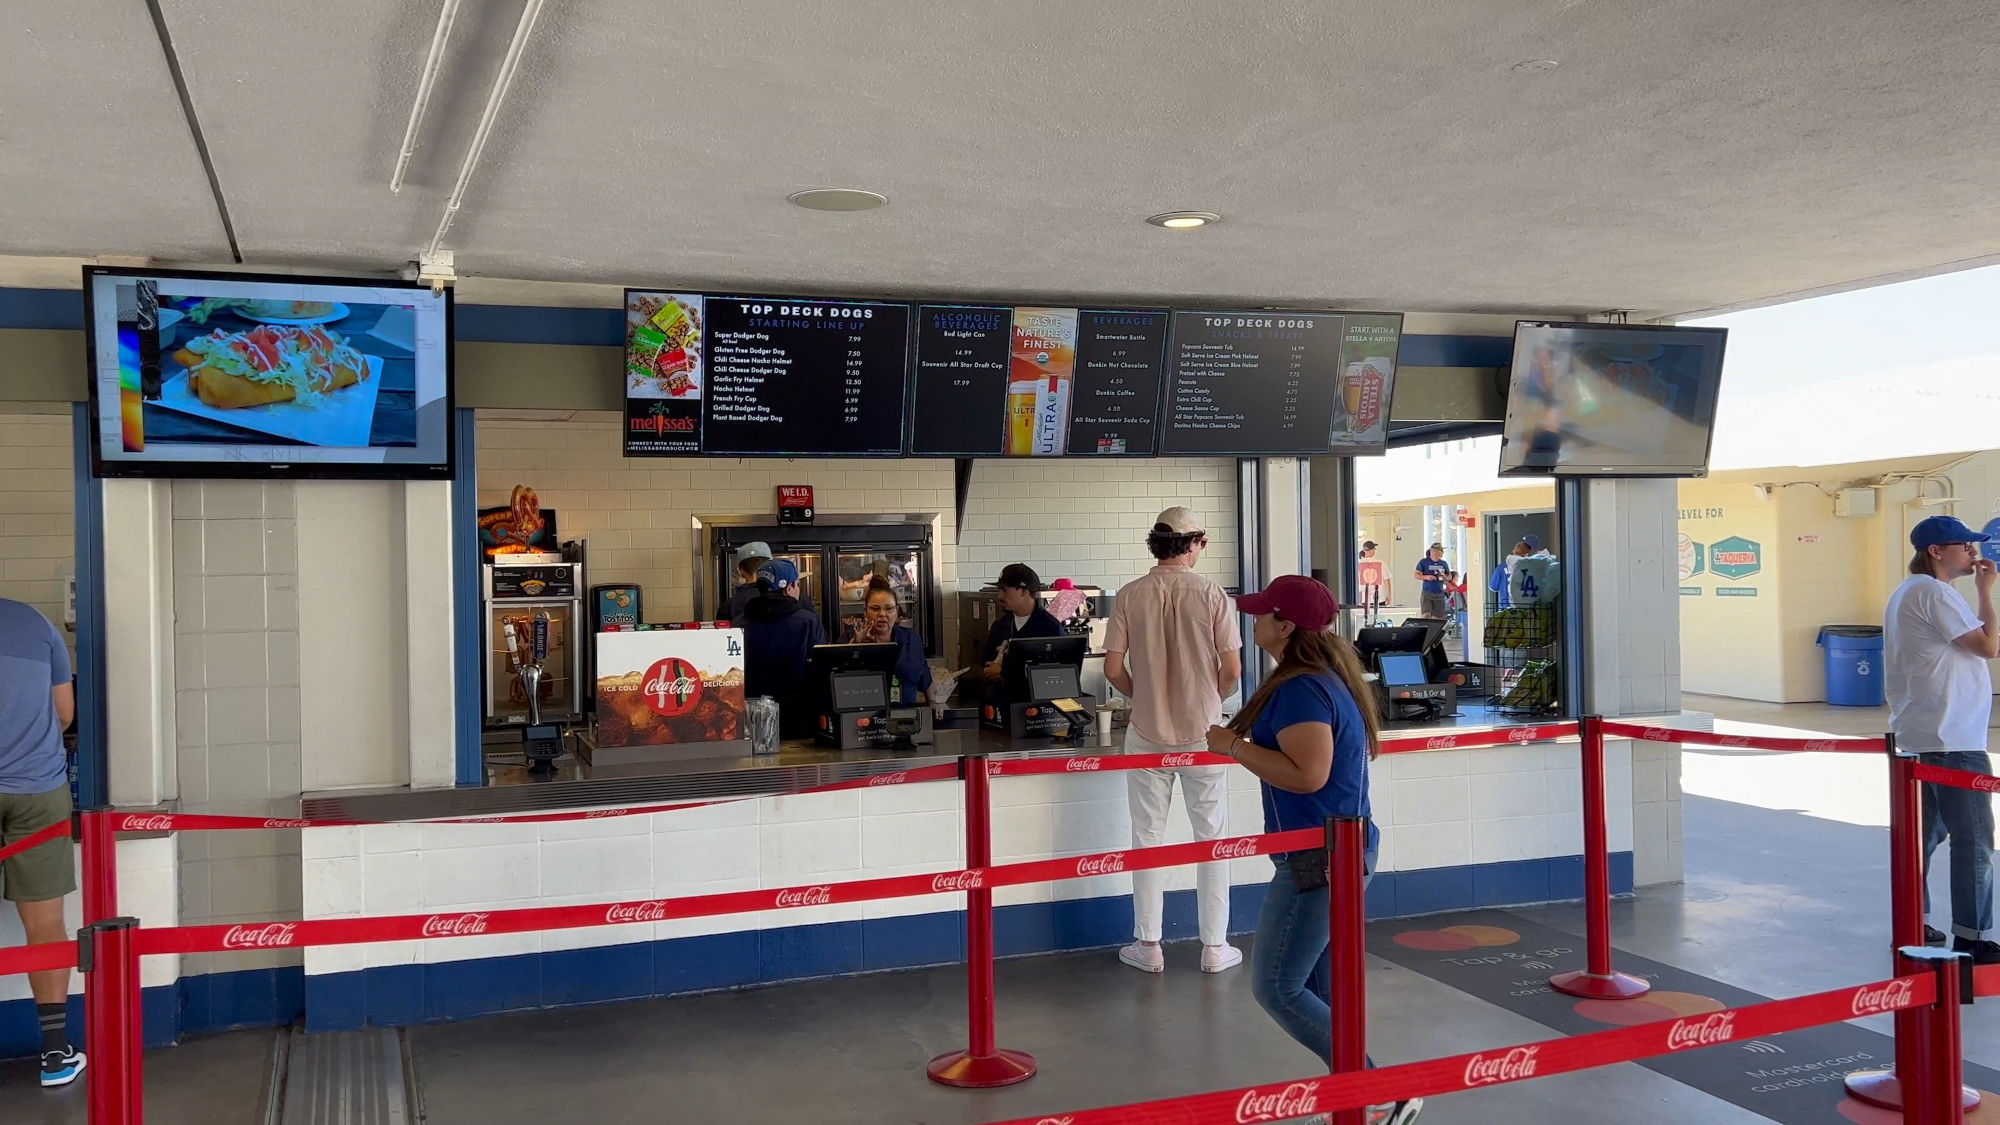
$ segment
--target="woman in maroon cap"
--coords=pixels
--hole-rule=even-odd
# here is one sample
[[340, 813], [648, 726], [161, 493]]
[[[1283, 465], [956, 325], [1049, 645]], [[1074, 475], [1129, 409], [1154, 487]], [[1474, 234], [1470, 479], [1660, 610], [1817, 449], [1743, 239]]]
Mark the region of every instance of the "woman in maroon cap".
[[[1230, 725], [1210, 728], [1209, 751], [1234, 758], [1259, 777], [1266, 833], [1322, 827], [1330, 816], [1370, 816], [1368, 764], [1379, 748], [1379, 719], [1359, 654], [1350, 642], [1328, 630], [1339, 607], [1331, 592], [1319, 582], [1299, 575], [1276, 578], [1263, 592], [1237, 598], [1238, 609], [1256, 617], [1254, 640], [1278, 665]], [[1328, 877], [1322, 849], [1273, 856], [1278, 869], [1264, 897], [1251, 958], [1252, 988], [1257, 1001], [1293, 1038], [1331, 1065]], [[1404, 1125], [1419, 1115], [1422, 1099], [1371, 1108], [1369, 1122]], [[1370, 821], [1363, 869], [1372, 875], [1379, 835]]]

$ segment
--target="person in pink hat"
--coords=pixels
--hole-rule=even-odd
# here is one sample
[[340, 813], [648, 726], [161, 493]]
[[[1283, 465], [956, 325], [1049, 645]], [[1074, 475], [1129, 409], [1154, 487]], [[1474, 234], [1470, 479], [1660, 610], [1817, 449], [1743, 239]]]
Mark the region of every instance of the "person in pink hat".
[[[1127, 753], [1187, 753], [1201, 751], [1206, 730], [1221, 718], [1223, 700], [1239, 689], [1241, 636], [1226, 592], [1194, 569], [1208, 541], [1203, 522], [1185, 507], [1163, 510], [1146, 540], [1157, 566], [1118, 591], [1105, 641], [1107, 680], [1132, 701], [1124, 747]], [[1226, 766], [1194, 766], [1126, 771], [1134, 848], [1164, 844], [1174, 785], [1178, 779], [1195, 839], [1216, 839], [1226, 833]], [[1203, 972], [1221, 972], [1242, 962], [1242, 953], [1228, 942], [1229, 886], [1227, 862], [1209, 862], [1197, 866], [1197, 903]], [[1122, 962], [1147, 973], [1164, 971], [1162, 939], [1164, 871], [1133, 872], [1134, 942], [1119, 951]]]
[[[1314, 579], [1293, 575], [1276, 578], [1260, 593], [1237, 597], [1238, 609], [1255, 617], [1254, 641], [1277, 665], [1230, 724], [1211, 726], [1204, 749], [1233, 758], [1259, 778], [1266, 833], [1321, 827], [1334, 816], [1370, 817], [1369, 762], [1379, 750], [1379, 718], [1359, 653], [1349, 641], [1329, 630], [1339, 606], [1330, 589]], [[1254, 998], [1290, 1036], [1331, 1066], [1329, 878], [1323, 849], [1273, 855], [1277, 870], [1263, 897], [1252, 955], [1251, 984]], [[1406, 1125], [1421, 1113], [1422, 1098], [1369, 1107], [1369, 1125]], [[1367, 825], [1363, 869], [1371, 879], [1380, 835], [1371, 819]]]

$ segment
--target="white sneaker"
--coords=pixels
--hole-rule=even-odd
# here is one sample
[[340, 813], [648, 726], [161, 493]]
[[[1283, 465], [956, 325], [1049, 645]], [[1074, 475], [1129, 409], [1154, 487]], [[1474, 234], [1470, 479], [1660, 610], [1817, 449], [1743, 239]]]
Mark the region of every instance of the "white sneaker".
[[1122, 948], [1119, 952], [1119, 959], [1127, 965], [1145, 972], [1160, 973], [1164, 971], [1164, 958], [1162, 948], [1157, 944], [1148, 945], [1142, 942], [1134, 942]]
[[1241, 951], [1232, 945], [1222, 944], [1203, 947], [1201, 959], [1201, 970], [1205, 973], [1220, 973], [1241, 963], [1243, 959]]
[[1416, 1120], [1424, 1105], [1423, 1098], [1413, 1098], [1404, 1101], [1368, 1107], [1367, 1118], [1368, 1125], [1405, 1125]]

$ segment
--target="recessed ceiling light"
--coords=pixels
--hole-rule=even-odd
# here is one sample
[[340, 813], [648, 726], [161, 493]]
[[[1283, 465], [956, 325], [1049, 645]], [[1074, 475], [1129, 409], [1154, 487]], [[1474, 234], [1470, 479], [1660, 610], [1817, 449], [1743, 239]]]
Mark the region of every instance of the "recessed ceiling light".
[[1514, 63], [1510, 69], [1517, 73], [1535, 74], [1546, 73], [1555, 69], [1560, 65], [1557, 60], [1549, 59], [1532, 59]]
[[1174, 211], [1155, 215], [1148, 218], [1146, 222], [1168, 229], [1182, 230], [1203, 227], [1220, 221], [1220, 216], [1216, 213], [1200, 211]]
[[790, 202], [801, 207], [822, 211], [843, 212], [872, 210], [884, 206], [887, 202], [886, 197], [878, 193], [859, 189], [839, 188], [821, 188], [798, 191], [787, 197]]

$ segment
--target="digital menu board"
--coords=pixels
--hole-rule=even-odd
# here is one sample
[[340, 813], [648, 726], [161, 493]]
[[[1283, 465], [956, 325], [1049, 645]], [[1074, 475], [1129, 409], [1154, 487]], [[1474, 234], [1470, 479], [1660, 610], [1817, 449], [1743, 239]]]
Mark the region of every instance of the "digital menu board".
[[1105, 310], [1040, 306], [919, 306], [910, 451], [919, 456], [1055, 456], [1150, 455], [1157, 445], [1157, 416], [1168, 316], [1164, 310]]
[[1162, 406], [1166, 421], [1161, 450], [1166, 454], [1293, 455], [1325, 453], [1329, 448], [1347, 316], [1333, 313], [1269, 311], [1261, 312], [1174, 312], [1170, 373]]
[[910, 307], [904, 304], [800, 298], [725, 297], [705, 297], [704, 362], [706, 381], [701, 405], [700, 452], [744, 456], [896, 456], [902, 454]]
[[1402, 321], [1400, 313], [1347, 313], [1339, 364], [1337, 392], [1333, 402], [1330, 452], [1344, 455], [1379, 454], [1385, 450], [1393, 395]]
[[638, 291], [626, 292], [626, 336], [624, 453], [628, 456], [692, 455], [700, 451], [701, 406], [705, 384], [703, 360], [705, 302], [701, 295]]

